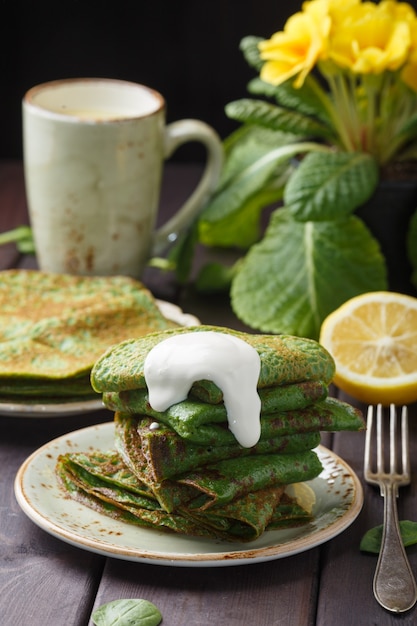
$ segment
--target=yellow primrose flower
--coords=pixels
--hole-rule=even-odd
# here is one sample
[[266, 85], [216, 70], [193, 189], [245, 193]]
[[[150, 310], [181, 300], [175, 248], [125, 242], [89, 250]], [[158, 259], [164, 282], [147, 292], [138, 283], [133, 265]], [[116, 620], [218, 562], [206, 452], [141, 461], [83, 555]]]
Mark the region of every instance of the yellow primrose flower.
[[390, 16], [396, 19], [403, 19], [413, 23], [416, 17], [414, 9], [408, 3], [404, 2], [398, 2], [395, 0], [382, 0], [379, 6], [382, 12], [386, 11]]
[[[304, 0], [300, 10], [288, 19], [283, 29], [258, 44], [259, 58], [262, 62], [260, 77], [263, 81], [277, 87], [289, 80], [293, 88], [300, 88], [306, 83], [323, 108], [322, 118], [331, 130], [318, 130], [321, 139], [349, 152], [361, 151], [373, 155], [379, 164], [385, 164], [401, 153], [410, 158], [410, 138], [415, 131], [405, 123], [417, 109], [417, 13], [408, 2], [392, 0]], [[276, 89], [277, 101], [281, 89]], [[283, 108], [287, 106], [283, 96]]]
[[339, 23], [345, 19], [346, 14], [361, 3], [361, 0], [313, 0], [305, 2], [302, 6], [303, 11], [315, 15], [318, 20], [322, 19], [322, 15], [326, 14], [330, 16], [332, 24], [332, 29], [337, 28]]
[[403, 4], [388, 0], [378, 5], [367, 1], [355, 7], [345, 16], [345, 20], [333, 34], [329, 54], [336, 64], [345, 67], [358, 74], [381, 73], [387, 70], [394, 71], [400, 68], [406, 61], [409, 54], [411, 41], [410, 29], [411, 13]]
[[271, 84], [278, 85], [293, 77], [297, 77], [293, 86], [299, 87], [303, 84], [306, 76], [313, 68], [320, 57], [324, 57], [326, 53], [331, 20], [327, 14], [327, 2], [319, 1], [308, 3], [309, 5], [315, 4], [315, 11], [298, 12], [288, 19], [285, 25], [284, 30], [274, 34], [271, 39], [263, 41], [259, 45], [261, 59], [266, 61], [261, 70], [261, 79]]

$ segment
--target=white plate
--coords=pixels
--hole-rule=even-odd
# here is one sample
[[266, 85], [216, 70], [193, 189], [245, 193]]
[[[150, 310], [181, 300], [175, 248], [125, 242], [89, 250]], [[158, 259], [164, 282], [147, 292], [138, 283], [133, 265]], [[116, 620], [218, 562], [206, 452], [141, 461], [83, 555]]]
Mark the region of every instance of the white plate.
[[[45, 417], [61, 417], [96, 411], [104, 408], [100, 394], [97, 398], [87, 399], [62, 400], [61, 402], [49, 401], [45, 397], [41, 400], [37, 399], [19, 398], [19, 400], [14, 401], [0, 397], [0, 415], [16, 417], [34, 418]], [[183, 326], [199, 325], [200, 321], [193, 315], [184, 313], [178, 306], [168, 302], [156, 299], [159, 309], [166, 318]]]
[[96, 411], [105, 408], [100, 395], [97, 399], [70, 400], [59, 402], [54, 401], [48, 402], [46, 398], [39, 400], [24, 399], [14, 402], [0, 398], [0, 415], [11, 417], [38, 418], [57, 417], [63, 417]]
[[320, 476], [309, 482], [315, 493], [314, 522], [295, 528], [277, 531], [266, 531], [260, 538], [249, 544], [233, 543], [196, 538], [150, 529], [146, 529], [111, 519], [68, 498], [57, 482], [54, 470], [58, 454], [95, 449], [105, 451], [114, 448], [114, 424], [110, 422], [72, 432], [56, 439], [43, 446], [26, 460], [18, 471], [15, 482], [15, 495], [20, 506], [33, 522], [49, 533], [73, 545], [107, 556], [133, 561], [175, 566], [224, 566], [254, 563], [281, 558], [301, 552], [321, 544], [342, 532], [354, 521], [361, 509], [363, 501], [362, 487], [355, 473], [341, 458], [321, 445], [316, 449], [324, 468]]

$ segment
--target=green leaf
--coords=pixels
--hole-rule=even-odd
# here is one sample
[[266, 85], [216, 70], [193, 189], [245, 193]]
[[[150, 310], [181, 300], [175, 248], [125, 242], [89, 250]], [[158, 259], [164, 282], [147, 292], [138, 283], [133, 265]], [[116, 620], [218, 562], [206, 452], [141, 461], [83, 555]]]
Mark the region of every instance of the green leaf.
[[35, 246], [31, 226], [23, 225], [9, 231], [4, 232], [0, 234], [0, 245], [11, 243], [16, 243], [17, 248], [19, 252], [26, 253], [35, 253]]
[[379, 174], [377, 163], [372, 156], [364, 153], [329, 153], [310, 153], [301, 162], [299, 167], [293, 174], [286, 187], [284, 195], [284, 203], [290, 210], [294, 218], [301, 221], [343, 219], [368, 200], [378, 184]]
[[199, 216], [199, 241], [205, 245], [229, 247], [234, 246], [244, 250], [260, 238], [260, 215], [263, 208], [274, 203], [282, 198], [283, 190], [287, 178], [279, 166], [283, 161], [287, 163], [289, 159], [298, 149], [293, 146], [272, 149], [247, 150], [247, 144], [242, 151], [236, 150], [229, 162], [225, 167], [231, 170], [228, 175], [228, 184], [217, 192]]
[[[383, 528], [382, 524], [367, 531], [360, 542], [360, 551], [379, 554], [381, 546]], [[399, 523], [402, 540], [405, 547], [413, 545], [417, 543], [417, 522], [402, 520]]]
[[232, 266], [228, 267], [216, 262], [206, 264], [200, 271], [195, 282], [195, 287], [199, 292], [208, 294], [224, 292], [229, 292], [233, 277], [235, 276], [239, 261]]
[[246, 36], [241, 40], [240, 45], [240, 49], [243, 53], [244, 57], [248, 64], [254, 68], [259, 71], [264, 63], [260, 56], [258, 45], [263, 39], [262, 37], [252, 36]]
[[403, 136], [405, 140], [411, 141], [415, 140], [417, 133], [417, 113], [406, 119], [405, 123], [398, 129], [398, 135]]
[[[247, 88], [248, 92], [253, 95], [262, 95], [276, 100], [277, 93], [278, 87], [264, 81], [260, 77], [256, 77], [248, 83]], [[308, 115], [315, 113], [308, 110], [303, 110], [301, 107], [299, 110], [304, 113]], [[298, 110], [298, 106], [293, 108]]]
[[97, 626], [158, 626], [162, 620], [162, 615], [156, 606], [152, 603], [148, 601], [140, 599], [123, 599], [110, 602], [99, 607], [92, 615], [92, 621]]
[[164, 271], [171, 271], [175, 270], [175, 264], [168, 259], [164, 257], [159, 257], [155, 256], [150, 258], [147, 262], [147, 266], [158, 269]]
[[331, 135], [327, 126], [314, 119], [296, 111], [292, 111], [261, 100], [247, 99], [242, 99], [231, 102], [225, 106], [225, 110], [228, 117], [243, 123], [249, 123], [264, 126], [271, 129], [294, 134], [302, 137], [327, 138]]
[[260, 216], [264, 208], [281, 200], [283, 193], [283, 188], [275, 188], [273, 182], [269, 185], [267, 181], [258, 185], [259, 190], [244, 186], [238, 189], [235, 185], [224, 192], [207, 208], [212, 210], [212, 215], [206, 213], [201, 217], [199, 225], [199, 241], [207, 246], [234, 247], [241, 249], [246, 249], [260, 239], [261, 231]]
[[279, 86], [275, 97], [278, 103], [288, 108], [298, 110], [308, 115], [312, 115], [332, 126], [331, 121], [323, 104], [323, 90], [314, 77], [310, 73], [301, 88], [295, 88], [292, 81], [289, 80]]
[[[225, 140], [225, 160], [218, 188], [199, 216], [199, 238], [201, 243], [208, 246], [235, 247], [246, 249], [260, 238], [260, 215], [264, 207], [269, 206], [281, 200], [284, 186], [293, 170], [290, 159], [302, 149], [303, 144], [294, 144], [292, 135], [250, 125], [243, 125]], [[315, 147], [314, 143], [306, 146]]]
[[[332, 137], [337, 141], [331, 120], [323, 103], [323, 92], [321, 87], [313, 77], [309, 75], [300, 88], [295, 88], [291, 79], [277, 86], [267, 83], [258, 76], [249, 82], [248, 87], [249, 94], [264, 95], [270, 98], [274, 98], [276, 102], [280, 104], [287, 109], [293, 110], [325, 123], [328, 127], [327, 136]], [[260, 56], [258, 45], [264, 38], [253, 36], [247, 36], [240, 42], [240, 47], [248, 64], [254, 68], [259, 73], [264, 63]]]
[[[274, 150], [280, 147], [295, 143], [298, 139], [293, 135], [276, 131], [266, 128], [249, 125], [244, 124], [236, 131], [227, 137], [223, 142], [225, 155], [225, 159], [216, 193], [231, 183], [235, 177], [240, 177], [242, 172], [248, 167]], [[277, 168], [277, 176], [280, 176], [286, 169], [289, 158], [284, 160], [284, 164]]]
[[318, 339], [321, 324], [324, 318], [349, 298], [367, 291], [387, 289], [385, 263], [376, 241], [359, 218], [351, 216], [343, 220], [324, 222], [301, 222], [294, 220], [288, 209], [277, 209], [273, 214], [264, 239], [252, 247], [243, 260], [231, 287], [231, 301], [234, 312], [247, 325], [267, 333], [285, 333]]

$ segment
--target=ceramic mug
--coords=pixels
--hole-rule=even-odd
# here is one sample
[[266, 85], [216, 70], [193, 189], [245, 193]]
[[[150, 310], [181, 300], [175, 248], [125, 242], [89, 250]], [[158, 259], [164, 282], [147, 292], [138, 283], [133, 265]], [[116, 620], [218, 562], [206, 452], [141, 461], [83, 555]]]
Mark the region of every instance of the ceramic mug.
[[[23, 97], [23, 145], [25, 181], [30, 220], [33, 231], [38, 263], [41, 270], [54, 272], [89, 275], [108, 275], [121, 274], [139, 278], [150, 256], [161, 252], [192, 220], [217, 184], [222, 164], [223, 151], [220, 139], [214, 130], [202, 121], [185, 119], [167, 125], [165, 119], [165, 102], [162, 95], [146, 86], [122, 80], [81, 78], [52, 81], [31, 88]], [[164, 160], [187, 141], [198, 141], [205, 145], [207, 153], [206, 165], [198, 185], [181, 208], [157, 231], [156, 223]]]

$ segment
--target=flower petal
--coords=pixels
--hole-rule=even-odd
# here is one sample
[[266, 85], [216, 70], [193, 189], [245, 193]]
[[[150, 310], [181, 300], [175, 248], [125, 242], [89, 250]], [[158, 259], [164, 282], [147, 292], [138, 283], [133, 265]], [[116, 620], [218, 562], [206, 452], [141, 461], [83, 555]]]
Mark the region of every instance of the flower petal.
[[[286, 23], [283, 31], [276, 33], [268, 40], [259, 43], [260, 57], [266, 61], [261, 71], [262, 80], [277, 85], [294, 76], [299, 76], [295, 86], [301, 86], [306, 76], [312, 69], [320, 57], [325, 55], [327, 44], [327, 37], [330, 27], [330, 18], [318, 10], [319, 20], [314, 12], [299, 12], [290, 17]], [[315, 0], [325, 8], [324, 0]], [[315, 4], [311, 2], [306, 4]]]

